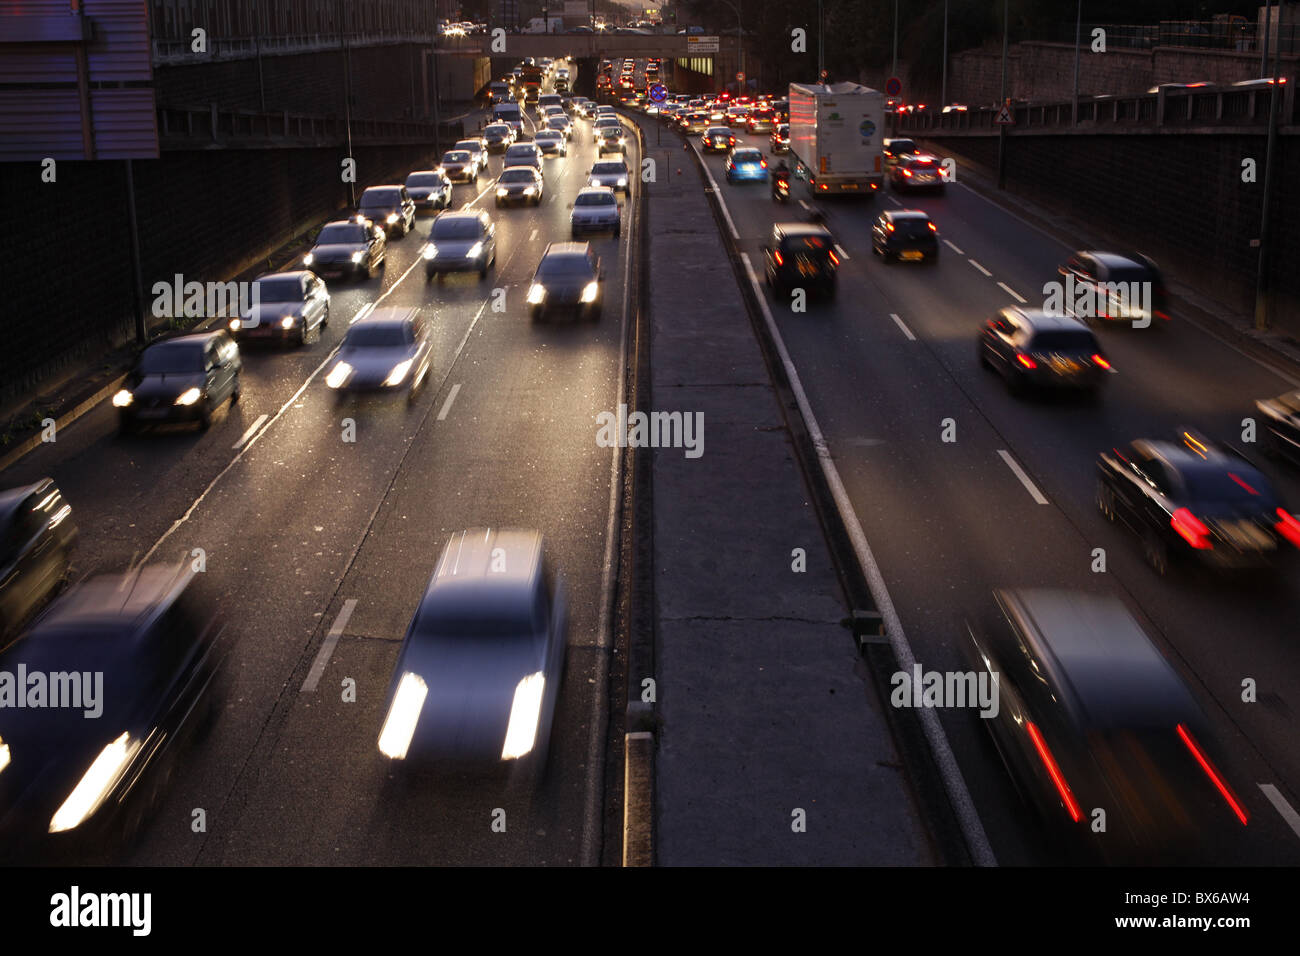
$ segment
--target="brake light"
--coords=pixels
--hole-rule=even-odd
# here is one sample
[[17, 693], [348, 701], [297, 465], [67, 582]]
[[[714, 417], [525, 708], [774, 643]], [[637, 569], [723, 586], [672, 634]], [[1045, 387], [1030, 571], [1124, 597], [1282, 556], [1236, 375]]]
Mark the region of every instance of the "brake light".
[[823, 183], [818, 185], [818, 188], [823, 191], [826, 191], [829, 187], [825, 184]]
[[1039, 757], [1053, 782], [1073, 821], [1078, 823], [1082, 816], [1080, 809], [1051, 752], [1038, 729], [1034, 723], [1027, 721], [1026, 726]]
[[895, 232], [895, 225], [891, 222], [887, 222], [885, 227], [888, 232]]
[[766, 160], [765, 159], [760, 161], [760, 164], [761, 168], [766, 168], [767, 166]]
[[1279, 520], [1275, 526], [1275, 530], [1298, 548], [1300, 548], [1300, 522], [1283, 508], [1279, 507], [1275, 510]]
[[1109, 370], [1111, 367], [1111, 363], [1103, 356], [1099, 353], [1092, 355], [1091, 359], [1094, 363], [1101, 368]]
[[1226, 783], [1187, 729], [1183, 724], [1177, 724], [1176, 730], [1180, 738], [1223, 797], [1239, 820], [1242, 825], [1246, 825], [1248, 818], [1245, 810], [1228, 787]]
[[840, 263], [840, 261], [833, 250], [828, 252], [829, 259], [834, 265], [838, 266]]
[[1031, 356], [1024, 353], [1017, 353], [1016, 356], [1017, 361], [1025, 368], [1032, 370], [1037, 368], [1037, 363]]
[[774, 251], [773, 256], [776, 263], [779, 266], [783, 265], [783, 257], [779, 251]]
[[933, 232], [937, 233], [937, 229], [936, 225], [931, 222], [927, 223], [929, 230]]
[[910, 178], [913, 174], [910, 169], [903, 169], [902, 172], [903, 175]]
[[1191, 511], [1184, 507], [1176, 510], [1173, 514], [1170, 526], [1196, 550], [1211, 550], [1213, 546], [1208, 537], [1209, 530]]

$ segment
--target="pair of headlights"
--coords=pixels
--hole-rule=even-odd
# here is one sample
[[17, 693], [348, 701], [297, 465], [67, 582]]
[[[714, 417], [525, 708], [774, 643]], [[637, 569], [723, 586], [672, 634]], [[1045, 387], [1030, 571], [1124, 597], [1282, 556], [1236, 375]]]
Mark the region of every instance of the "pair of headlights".
[[[391, 759], [405, 759], [428, 693], [427, 683], [414, 672], [406, 672], [400, 680], [378, 741], [380, 752]], [[519, 680], [514, 693], [509, 721], [501, 753], [501, 760], [517, 759], [533, 751], [536, 742], [545, 688], [544, 674], [539, 670]]]
[[[531, 305], [539, 305], [544, 302], [546, 295], [546, 290], [543, 284], [534, 282], [531, 286], [527, 296], [527, 303]], [[597, 298], [599, 291], [599, 285], [597, 281], [591, 281], [584, 288], [581, 294], [580, 301], [585, 304], [593, 303]]]
[[[325, 379], [327, 386], [333, 389], [341, 388], [352, 375], [354, 368], [345, 361], [339, 361], [331, 370]], [[414, 359], [407, 359], [397, 364], [384, 381], [384, 386], [398, 386], [404, 382], [413, 364]]]
[[[198, 402], [202, 396], [202, 390], [192, 386], [175, 399], [174, 404], [178, 406], [191, 406]], [[127, 389], [122, 389], [113, 397], [113, 406], [120, 408], [125, 408], [133, 404], [134, 398], [133, 393]]]
[[[477, 240], [468, 250], [465, 255], [465, 258], [474, 259], [478, 258], [483, 252], [483, 243]], [[423, 256], [427, 261], [436, 258], [439, 253], [436, 245], [431, 242], [423, 249]]]

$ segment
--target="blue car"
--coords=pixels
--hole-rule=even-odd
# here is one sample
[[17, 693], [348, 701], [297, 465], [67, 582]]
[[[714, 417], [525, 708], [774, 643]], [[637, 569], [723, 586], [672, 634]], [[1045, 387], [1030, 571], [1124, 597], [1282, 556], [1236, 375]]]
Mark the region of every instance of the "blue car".
[[738, 148], [732, 150], [728, 157], [726, 164], [726, 178], [728, 183], [735, 183], [739, 181], [749, 181], [768, 182], [768, 176], [767, 163], [761, 151], [755, 148]]

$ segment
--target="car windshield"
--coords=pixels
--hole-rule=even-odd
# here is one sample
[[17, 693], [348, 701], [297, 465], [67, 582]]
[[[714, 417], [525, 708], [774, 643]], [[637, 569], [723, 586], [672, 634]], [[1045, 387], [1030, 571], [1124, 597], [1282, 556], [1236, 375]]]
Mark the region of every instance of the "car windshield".
[[910, 140], [895, 140], [890, 142], [886, 148], [891, 154], [898, 155], [911, 152], [915, 150], [915, 143]]
[[459, 142], [455, 145], [456, 150], [461, 150], [472, 153], [480, 148], [479, 144], [477, 142], [469, 141]]
[[510, 147], [507, 151], [506, 156], [507, 160], [518, 159], [523, 159], [530, 160], [535, 158], [535, 149], [532, 144], [525, 144], [519, 147]]
[[468, 163], [471, 158], [470, 153], [463, 151], [453, 151], [445, 154], [441, 161], [445, 164]]
[[400, 190], [396, 188], [380, 190], [368, 190], [363, 194], [360, 204], [361, 208], [389, 207], [397, 205], [401, 199]]
[[575, 200], [575, 205], [580, 206], [591, 206], [614, 205], [617, 201], [613, 194], [607, 193], [580, 193]]
[[322, 229], [317, 239], [317, 245], [359, 243], [364, 242], [366, 238], [366, 231], [364, 225], [357, 223], [340, 223], [327, 225]]
[[553, 143], [561, 141], [562, 137], [559, 133], [552, 131], [543, 131], [536, 134], [534, 138], [536, 142], [549, 142]]
[[408, 188], [415, 187], [419, 188], [424, 187], [439, 187], [444, 181], [443, 177], [439, 174], [433, 173], [423, 173], [409, 175], [405, 183]]
[[503, 183], [527, 183], [531, 184], [535, 182], [536, 178], [531, 169], [507, 169], [502, 174], [499, 181]]
[[592, 170], [592, 175], [624, 175], [628, 172], [625, 164], [612, 162], [594, 163]]
[[347, 348], [390, 348], [408, 345], [412, 340], [408, 326], [404, 324], [381, 324], [369, 325], [363, 324], [352, 327], [348, 332], [342, 345]]
[[202, 344], [197, 342], [183, 346], [174, 345], [149, 349], [142, 354], [139, 364], [139, 371], [146, 375], [169, 374], [186, 374], [203, 371], [204, 364]]
[[733, 154], [733, 159], [735, 163], [756, 163], [760, 162], [762, 158], [761, 154], [756, 150], [736, 150]]
[[784, 248], [786, 252], [792, 255], [812, 256], [824, 258], [828, 256], [834, 243], [828, 237], [820, 236], [787, 236], [784, 242]]
[[301, 281], [297, 276], [289, 277], [261, 279], [257, 281], [255, 294], [259, 302], [294, 302], [302, 300]]
[[1192, 502], [1230, 504], [1243, 504], [1253, 507], [1273, 509], [1275, 495], [1264, 477], [1243, 461], [1240, 466], [1223, 467], [1210, 464], [1199, 467], [1192, 466], [1183, 469], [1182, 476]]
[[910, 169], [932, 169], [936, 165], [934, 161], [930, 159], [918, 159], [910, 161], [907, 165]]
[[895, 230], [897, 234], [907, 237], [921, 237], [932, 234], [929, 228], [929, 220], [914, 218], [901, 218], [894, 221]]
[[563, 127], [569, 125], [569, 121], [567, 117], [559, 116], [554, 116], [549, 119], [549, 125], [556, 128]]
[[431, 238], [438, 239], [477, 239], [480, 235], [480, 222], [475, 218], [468, 219], [452, 218], [444, 216], [436, 220], [431, 231]]
[[507, 136], [511, 133], [509, 126], [502, 124], [494, 124], [488, 126], [484, 131], [485, 136]]
[[590, 263], [584, 255], [564, 254], [549, 256], [543, 259], [538, 268], [537, 275], [539, 279], [592, 277], [594, 273]]
[[1049, 330], [1037, 332], [1032, 339], [1031, 348], [1037, 350], [1078, 352], [1097, 352], [1097, 344], [1091, 332], [1083, 329], [1075, 330], [1066, 330]]
[[1159, 278], [1144, 266], [1133, 264], [1112, 266], [1109, 268], [1105, 277], [1105, 281], [1124, 282], [1152, 282]]

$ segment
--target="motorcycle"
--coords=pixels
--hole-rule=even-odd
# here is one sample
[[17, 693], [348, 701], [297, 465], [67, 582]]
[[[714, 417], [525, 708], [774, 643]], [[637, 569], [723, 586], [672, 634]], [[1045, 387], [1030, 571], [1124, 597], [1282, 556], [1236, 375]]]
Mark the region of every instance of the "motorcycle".
[[785, 202], [789, 200], [790, 194], [790, 181], [789, 174], [785, 173], [780, 173], [773, 176], [772, 187], [772, 197], [774, 201]]

